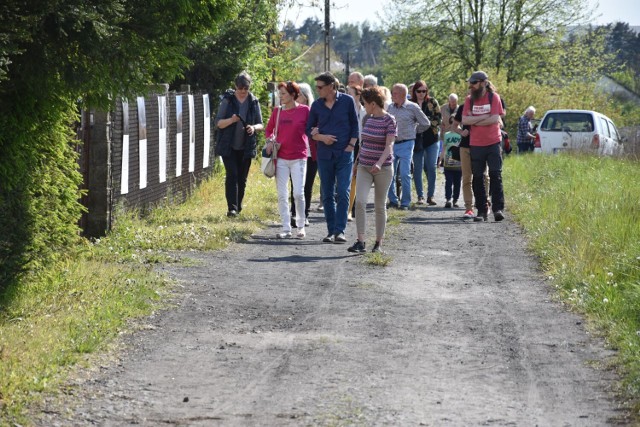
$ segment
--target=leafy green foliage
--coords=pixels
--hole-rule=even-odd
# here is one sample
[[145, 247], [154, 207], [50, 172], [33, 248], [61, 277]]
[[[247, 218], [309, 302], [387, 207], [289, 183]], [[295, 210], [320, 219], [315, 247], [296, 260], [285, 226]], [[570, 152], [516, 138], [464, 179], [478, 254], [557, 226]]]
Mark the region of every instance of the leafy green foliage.
[[[233, 18], [247, 13], [250, 2], [239, 3], [229, 0], [211, 0], [192, 2], [177, 0], [74, 0], [25, 2], [17, 0], [6, 0], [0, 7], [0, 95], [4, 101], [0, 104], [0, 270], [0, 289], [24, 268], [41, 268], [55, 260], [62, 249], [76, 240], [79, 231], [77, 225], [82, 207], [78, 204], [80, 178], [76, 171], [76, 157], [72, 148], [77, 143], [70, 131], [77, 120], [77, 104], [107, 107], [112, 96], [140, 94], [151, 83], [171, 81], [190, 64], [185, 47], [219, 33], [233, 24]], [[235, 55], [245, 64], [251, 64], [261, 55], [255, 52], [265, 45], [257, 35], [260, 30], [253, 29], [249, 51], [223, 52], [220, 57]], [[256, 12], [265, 17], [261, 24], [275, 17], [267, 12], [272, 2], [262, 1]], [[245, 32], [247, 18], [240, 27], [237, 32]]]

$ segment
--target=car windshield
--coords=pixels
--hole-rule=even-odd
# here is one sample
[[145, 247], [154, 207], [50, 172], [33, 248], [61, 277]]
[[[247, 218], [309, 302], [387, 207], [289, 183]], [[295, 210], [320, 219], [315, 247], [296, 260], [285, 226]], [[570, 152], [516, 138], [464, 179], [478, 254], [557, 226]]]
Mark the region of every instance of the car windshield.
[[593, 120], [593, 116], [587, 113], [567, 112], [557, 112], [548, 114], [541, 125], [541, 129], [545, 131], [551, 131], [588, 132], [592, 132], [594, 128]]

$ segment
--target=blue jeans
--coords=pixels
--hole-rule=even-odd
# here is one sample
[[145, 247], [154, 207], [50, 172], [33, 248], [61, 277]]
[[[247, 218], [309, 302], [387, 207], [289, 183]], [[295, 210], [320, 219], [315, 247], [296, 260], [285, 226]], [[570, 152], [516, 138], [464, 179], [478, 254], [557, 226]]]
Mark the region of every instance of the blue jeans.
[[427, 177], [427, 197], [433, 197], [435, 193], [437, 174], [437, 161], [439, 153], [439, 141], [429, 146], [422, 151], [413, 153], [414, 171], [414, 181], [418, 198], [424, 197], [422, 177], [423, 176], [422, 172], [424, 171]]
[[353, 163], [353, 153], [344, 151], [339, 156], [331, 159], [318, 159], [317, 161], [320, 180], [322, 201], [324, 209], [324, 213], [327, 226], [328, 234], [334, 235], [344, 233], [347, 225], [347, 219]]
[[415, 144], [415, 140], [409, 140], [398, 144], [394, 144], [393, 148], [394, 158], [394, 175], [388, 193], [388, 197], [391, 204], [398, 205], [398, 198], [396, 191], [395, 181], [397, 173], [400, 173], [402, 188], [401, 201], [400, 206], [409, 208], [411, 200], [411, 163], [413, 155], [413, 149]]

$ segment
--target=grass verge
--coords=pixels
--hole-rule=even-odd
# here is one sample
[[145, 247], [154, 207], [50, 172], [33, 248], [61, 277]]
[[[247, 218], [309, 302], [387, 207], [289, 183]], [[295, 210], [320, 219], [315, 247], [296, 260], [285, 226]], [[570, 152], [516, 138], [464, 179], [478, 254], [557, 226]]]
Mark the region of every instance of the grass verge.
[[233, 219], [226, 218], [223, 174], [218, 174], [203, 184], [185, 204], [155, 210], [142, 219], [131, 213], [119, 215], [113, 232], [105, 238], [88, 242], [64, 255], [64, 261], [38, 274], [26, 275], [0, 295], [0, 425], [29, 425], [28, 408], [39, 402], [45, 394], [58, 390], [64, 383], [72, 367], [88, 360], [88, 355], [105, 349], [120, 332], [135, 327], [132, 320], [146, 316], [161, 307], [170, 298], [171, 284], [152, 270], [153, 263], [175, 260], [172, 250], [206, 250], [222, 248], [231, 242], [241, 240], [265, 226], [265, 221], [277, 218], [277, 200], [274, 182], [261, 175], [259, 167], [253, 166], [242, 215]]
[[[605, 337], [609, 345], [617, 351], [616, 366], [623, 375], [624, 395], [636, 402], [640, 402], [640, 190], [640, 168], [637, 161], [581, 156], [528, 156], [512, 156], [505, 162], [504, 183], [510, 211], [522, 225], [528, 237], [531, 249], [539, 256], [545, 273], [556, 288], [560, 298], [574, 309], [586, 315], [591, 326]], [[636, 413], [640, 406], [635, 405]]]

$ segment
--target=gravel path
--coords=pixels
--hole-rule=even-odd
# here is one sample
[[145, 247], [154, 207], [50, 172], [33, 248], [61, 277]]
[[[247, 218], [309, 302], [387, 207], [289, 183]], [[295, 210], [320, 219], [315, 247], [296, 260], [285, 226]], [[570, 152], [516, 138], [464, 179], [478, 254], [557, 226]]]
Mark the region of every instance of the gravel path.
[[[50, 408], [41, 418], [42, 425], [169, 426], [594, 426], [622, 424], [626, 414], [611, 393], [617, 377], [609, 371], [598, 369], [613, 354], [586, 332], [581, 319], [552, 300], [551, 290], [537, 270], [536, 259], [526, 251], [524, 238], [509, 216], [503, 223], [462, 221], [463, 209], [419, 208], [409, 211], [399, 226], [394, 226], [383, 246], [393, 261], [385, 268], [366, 264], [364, 257], [347, 253], [347, 245], [321, 243], [326, 231], [322, 215], [314, 212], [306, 240], [276, 241], [277, 225], [221, 252], [181, 254], [194, 262], [161, 267], [164, 272], [179, 280], [178, 305], [149, 319], [149, 327], [124, 339], [125, 347], [116, 363], [95, 371], [75, 384], [68, 409]], [[355, 223], [348, 224], [349, 243], [355, 238]]]

